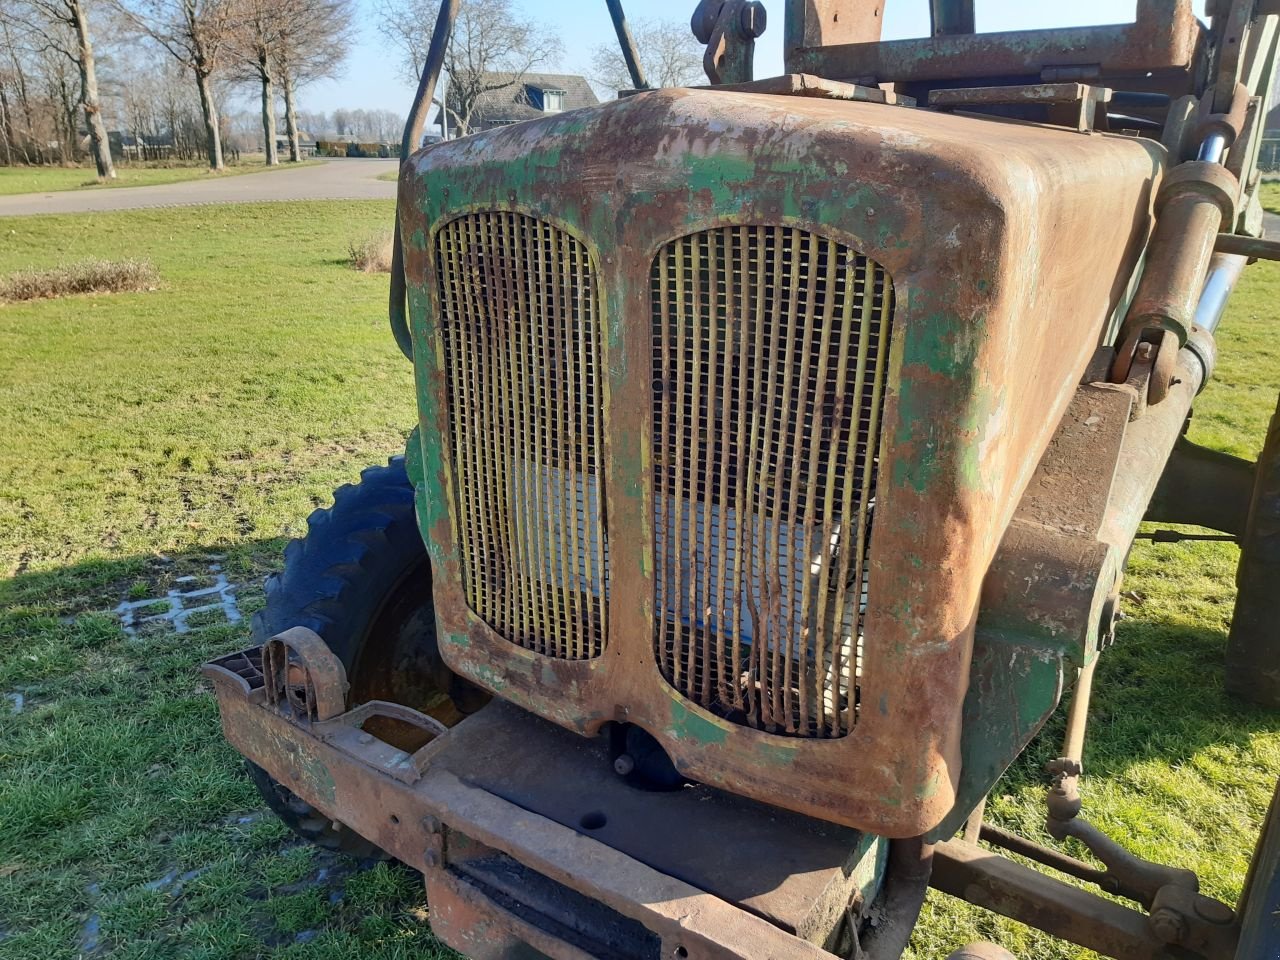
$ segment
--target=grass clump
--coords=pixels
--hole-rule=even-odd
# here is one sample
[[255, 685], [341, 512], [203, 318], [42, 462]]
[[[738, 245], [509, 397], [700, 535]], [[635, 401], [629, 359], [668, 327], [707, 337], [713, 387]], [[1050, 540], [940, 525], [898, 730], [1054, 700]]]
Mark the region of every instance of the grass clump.
[[93, 258], [42, 269], [28, 269], [20, 270], [0, 279], [0, 302], [10, 303], [55, 298], [83, 294], [108, 293], [153, 290], [159, 284], [159, 275], [154, 264], [148, 259], [109, 260]]
[[351, 267], [363, 273], [390, 273], [393, 250], [393, 236], [391, 231], [385, 230], [371, 235], [360, 241], [353, 241], [348, 244], [348, 254]]

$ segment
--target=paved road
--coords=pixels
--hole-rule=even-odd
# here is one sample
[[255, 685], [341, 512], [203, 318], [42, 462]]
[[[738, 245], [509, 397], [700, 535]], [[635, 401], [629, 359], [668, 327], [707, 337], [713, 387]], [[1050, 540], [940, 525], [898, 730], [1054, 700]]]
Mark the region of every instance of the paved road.
[[243, 202], [331, 199], [390, 199], [395, 197], [396, 183], [376, 180], [378, 176], [397, 169], [397, 160], [339, 159], [301, 168], [152, 186], [30, 194], [0, 197], [0, 216], [98, 212], [144, 208]]
[[1265, 235], [1271, 239], [1280, 239], [1280, 215], [1275, 214], [1268, 212], [1264, 212], [1264, 227]]

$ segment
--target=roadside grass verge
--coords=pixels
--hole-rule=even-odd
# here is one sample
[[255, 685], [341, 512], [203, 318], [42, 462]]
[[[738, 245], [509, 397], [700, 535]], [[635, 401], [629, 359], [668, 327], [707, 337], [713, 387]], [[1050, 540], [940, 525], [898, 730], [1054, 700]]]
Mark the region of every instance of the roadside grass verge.
[[159, 276], [152, 262], [146, 259], [110, 260], [92, 258], [41, 269], [28, 268], [0, 277], [0, 303], [9, 303], [82, 294], [153, 290], [159, 282]]
[[[386, 277], [351, 271], [345, 241], [390, 225], [394, 205], [380, 202], [224, 206], [15, 220], [0, 241], [0, 274], [90, 256], [149, 258], [165, 279], [155, 293], [13, 304], [0, 317], [0, 958], [370, 958], [438, 960], [453, 956], [430, 936], [419, 878], [404, 868], [360, 864], [299, 845], [268, 815], [219, 732], [216, 707], [197, 670], [201, 661], [246, 645], [248, 617], [262, 604], [260, 578], [277, 565], [285, 540], [304, 531], [306, 515], [367, 465], [400, 452], [416, 416], [412, 375], [385, 326]], [[1084, 788], [1086, 816], [1146, 857], [1199, 870], [1207, 893], [1233, 902], [1280, 765], [1277, 718], [1236, 704], [1222, 693], [1221, 664], [1237, 551], [1226, 544], [1138, 545], [1119, 640], [1100, 666]], [[1254, 457], [1275, 403], [1280, 357], [1270, 332], [1280, 294], [1280, 267], [1254, 266], [1220, 333], [1220, 368], [1197, 410], [1191, 438], [1235, 454]], [[1089, 955], [933, 894], [913, 948], [915, 958], [934, 960], [979, 936], [1004, 943], [1026, 960], [1065, 960]], [[239, 623], [214, 612], [181, 635], [160, 623], [127, 635], [115, 610], [207, 582], [215, 565], [236, 586]], [[994, 792], [992, 818], [1042, 841], [1043, 761], [1057, 754], [1062, 724], [1057, 718]]]
[[30, 193], [57, 192], [85, 189], [105, 189], [154, 185], [290, 169], [318, 164], [320, 160], [304, 160], [297, 163], [282, 162], [278, 167], [267, 167], [262, 159], [249, 157], [230, 164], [220, 173], [212, 173], [206, 163], [161, 162], [116, 165], [116, 180], [100, 182], [96, 178], [96, 171], [92, 165], [71, 167], [51, 166], [22, 166], [0, 167], [0, 196]]

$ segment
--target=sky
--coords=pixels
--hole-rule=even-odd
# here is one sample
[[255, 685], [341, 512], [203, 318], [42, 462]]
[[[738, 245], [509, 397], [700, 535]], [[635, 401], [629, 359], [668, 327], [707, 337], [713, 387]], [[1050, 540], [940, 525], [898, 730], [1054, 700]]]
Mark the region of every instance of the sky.
[[[396, 53], [387, 46], [377, 32], [376, 0], [357, 0], [359, 36], [343, 75], [337, 80], [318, 82], [305, 89], [300, 99], [303, 109], [330, 112], [336, 108], [385, 109], [407, 114], [415, 89], [400, 75]], [[593, 51], [602, 44], [617, 44], [604, 0], [513, 0], [526, 16], [537, 19], [560, 36], [564, 52], [559, 62], [538, 68], [544, 72], [588, 74]], [[982, 32], [1125, 22], [1133, 20], [1137, 0], [1074, 0], [1070, 3], [1035, 3], [1024, 0], [976, 0], [977, 29]], [[887, 0], [884, 39], [919, 37], [929, 34], [928, 3], [924, 0]], [[759, 78], [782, 73], [783, 0], [764, 0], [772, 19], [757, 46], [755, 75]], [[627, 15], [632, 20], [652, 19], [688, 22], [697, 0], [623, 0]], [[1194, 0], [1195, 12], [1203, 16], [1204, 0]], [[423, 23], [425, 33], [434, 25]]]

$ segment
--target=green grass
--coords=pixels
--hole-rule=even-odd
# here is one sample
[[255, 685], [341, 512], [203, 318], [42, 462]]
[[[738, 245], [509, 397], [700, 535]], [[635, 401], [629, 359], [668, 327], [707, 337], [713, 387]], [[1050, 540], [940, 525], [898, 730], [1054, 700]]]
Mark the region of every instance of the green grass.
[[[245, 645], [246, 627], [214, 621], [182, 636], [159, 631], [131, 641], [112, 612], [121, 601], [158, 598], [181, 577], [203, 575], [216, 562], [239, 584], [246, 616], [263, 602], [257, 585], [310, 512], [367, 465], [400, 451], [414, 415], [412, 376], [385, 327], [385, 276], [365, 276], [347, 267], [347, 245], [390, 223], [390, 202], [246, 205], [14, 220], [0, 237], [0, 274], [95, 255], [152, 259], [161, 275], [158, 291], [0, 306], [0, 597], [0, 959], [72, 959], [90, 946], [109, 958], [443, 958], [451, 956], [430, 936], [419, 878], [403, 868], [366, 867], [299, 846], [267, 815], [218, 730], [216, 707], [196, 668], [204, 659]], [[1223, 544], [1139, 545], [1125, 589], [1133, 594], [1117, 645], [1100, 667], [1084, 791], [1087, 815], [1146, 857], [1199, 870], [1207, 893], [1233, 902], [1280, 764], [1276, 717], [1235, 704], [1222, 693], [1222, 650], [1231, 608], [1236, 550]], [[1271, 332], [1280, 291], [1280, 267], [1254, 266], [1220, 334], [1220, 371], [1197, 409], [1192, 438], [1233, 453], [1254, 456], [1275, 403], [1280, 356]], [[930, 960], [979, 935], [1002, 941], [1026, 960], [1088, 956], [934, 894], [912, 954]], [[1042, 761], [1056, 754], [1062, 725], [1056, 720], [994, 792], [992, 818], [1041, 839]], [[7, 693], [25, 698], [21, 714], [8, 713]]]
[[1260, 197], [1264, 208], [1273, 213], [1280, 214], [1280, 183], [1276, 182], [1266, 182], [1261, 185]]
[[202, 163], [180, 165], [140, 164], [120, 164], [116, 166], [117, 178], [112, 181], [98, 182], [94, 167], [21, 166], [0, 167], [0, 196], [33, 193], [58, 192], [85, 189], [107, 189], [124, 187], [147, 186], [296, 168], [318, 164], [319, 160], [305, 160], [295, 164], [285, 163], [271, 169], [260, 159], [245, 159], [228, 165], [223, 172], [214, 174]]
[[375, 179], [386, 182], [397, 182], [399, 179], [399, 170], [396, 170], [378, 175]]

